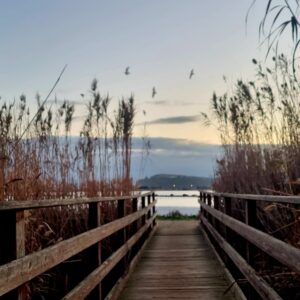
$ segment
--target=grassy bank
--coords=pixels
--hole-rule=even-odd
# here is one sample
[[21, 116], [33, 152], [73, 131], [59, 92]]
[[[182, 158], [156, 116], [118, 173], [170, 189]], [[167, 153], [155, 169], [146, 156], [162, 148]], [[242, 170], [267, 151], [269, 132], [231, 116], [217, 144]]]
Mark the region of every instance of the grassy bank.
[[198, 216], [196, 215], [188, 215], [182, 214], [177, 210], [169, 212], [167, 215], [158, 215], [157, 218], [159, 220], [197, 220], [198, 218]]

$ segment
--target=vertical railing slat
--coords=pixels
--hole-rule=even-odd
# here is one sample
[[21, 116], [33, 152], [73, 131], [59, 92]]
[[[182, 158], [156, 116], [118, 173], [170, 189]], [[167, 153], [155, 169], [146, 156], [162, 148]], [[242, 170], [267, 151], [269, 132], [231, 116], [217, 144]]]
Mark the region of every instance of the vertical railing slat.
[[[124, 199], [120, 199], [122, 200], [118, 200], [117, 204], [118, 218], [121, 218], [125, 216], [126, 214], [126, 203]], [[122, 229], [121, 228], [119, 235], [119, 247], [120, 247], [126, 242], [127, 238], [126, 231], [126, 227]], [[122, 259], [121, 268], [121, 272], [123, 275], [127, 267], [127, 260], [126, 256]]]
[[[101, 226], [101, 204], [97, 202], [95, 203], [90, 203], [89, 206], [89, 218], [88, 220], [90, 229], [95, 228]], [[92, 246], [90, 251], [91, 253], [91, 265], [92, 263], [91, 270], [92, 270], [96, 268], [101, 265], [102, 260], [101, 259], [102, 254], [101, 245], [101, 241], [96, 244], [96, 245]], [[97, 299], [101, 300], [102, 298], [102, 286], [101, 281], [98, 286], [93, 290], [90, 296], [91, 299]]]
[[[152, 214], [154, 215], [156, 213], [156, 209], [155, 204], [152, 209]], [[155, 200], [155, 193], [153, 192], [151, 196], [152, 196], [152, 201], [154, 204]], [[156, 219], [154, 219], [153, 224], [154, 227], [156, 224]]]
[[[141, 197], [141, 201], [142, 209], [146, 208], [145, 207], [145, 196], [143, 196]], [[144, 215], [143, 214], [142, 221], [142, 226], [145, 225], [146, 220], [146, 216]]]
[[[250, 226], [255, 227], [257, 226], [256, 201], [254, 200], [245, 200], [245, 223]], [[246, 243], [246, 256], [248, 264], [252, 265], [251, 264], [251, 263], [255, 254], [254, 251], [254, 246], [250, 243], [247, 240]]]
[[[26, 236], [25, 223], [26, 212], [21, 208], [17, 209], [5, 210], [0, 211], [0, 234], [2, 242], [0, 245], [0, 266], [14, 260], [25, 256]], [[85, 204], [88, 209], [88, 229], [93, 229], [102, 225], [101, 210], [102, 205], [99, 197], [99, 202], [92, 202], [88, 204]], [[102, 262], [102, 244], [101, 240], [83, 251], [88, 251], [89, 257], [89, 268], [91, 272], [99, 267]], [[130, 210], [130, 214], [138, 211], [138, 197], [133, 198], [121, 199], [112, 199], [116, 205], [118, 219], [126, 216], [126, 204], [130, 202], [132, 206]], [[1, 299], [14, 299], [23, 300], [28, 299], [28, 292], [27, 283], [1, 297]], [[132, 236], [138, 231], [138, 219], [132, 223], [118, 231], [114, 233], [118, 235], [121, 246], [125, 244], [128, 238], [127, 229], [132, 228]], [[102, 300], [102, 288], [101, 283], [89, 294], [89, 299], [93, 299]], [[155, 193], [150, 193], [147, 195], [141, 197], [142, 203], [142, 208], [146, 208], [146, 200], [148, 205], [155, 201]], [[146, 219], [150, 219], [155, 213], [155, 205], [142, 215], [142, 225], [146, 225]], [[120, 266], [124, 274], [127, 267], [127, 257], [125, 255]], [[155, 224], [155, 218], [147, 232], [147, 236]], [[67, 291], [71, 288], [68, 285], [68, 280], [66, 280], [65, 290]]]
[[[132, 210], [133, 214], [135, 212], [137, 212], [138, 208], [138, 198], [133, 198], [132, 201]], [[133, 230], [132, 234], [135, 234], [137, 232], [138, 228], [138, 221], [135, 221], [132, 225], [132, 232]]]
[[[0, 251], [0, 265], [4, 264], [21, 257], [25, 256], [25, 214], [24, 210], [15, 211], [0, 211], [0, 234], [1, 238]], [[12, 299], [25, 300], [27, 291], [26, 284], [24, 284], [14, 291], [12, 291], [2, 297], [4, 300], [8, 299]]]

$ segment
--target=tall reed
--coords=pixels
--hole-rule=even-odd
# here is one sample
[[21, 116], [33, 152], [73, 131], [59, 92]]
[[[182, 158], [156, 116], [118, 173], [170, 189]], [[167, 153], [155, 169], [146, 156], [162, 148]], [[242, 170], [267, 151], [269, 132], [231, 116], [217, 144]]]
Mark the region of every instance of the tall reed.
[[[47, 199], [58, 198], [62, 199], [71, 197], [112, 196], [130, 194], [133, 190], [133, 184], [131, 176], [131, 156], [132, 140], [135, 112], [134, 97], [124, 98], [118, 102], [115, 113], [111, 107], [112, 100], [108, 95], [102, 96], [98, 88], [98, 83], [96, 79], [92, 82], [88, 95], [84, 100], [86, 104], [86, 111], [79, 137], [71, 137], [71, 131], [75, 117], [75, 108], [73, 103], [67, 100], [61, 101], [56, 99], [49, 104], [42, 103], [40, 95], [36, 95], [37, 113], [31, 110], [26, 97], [22, 95], [16, 100], [10, 102], [0, 98], [0, 201]], [[52, 208], [27, 211], [26, 218], [26, 255], [85, 231], [88, 229], [88, 218], [87, 207], [79, 207], [75, 208]], [[66, 266], [59, 266], [39, 276], [28, 284], [30, 298], [49, 299], [58, 299], [71, 288], [64, 282], [69, 275], [79, 280]], [[103, 222], [112, 221], [116, 214], [116, 206], [103, 203], [101, 209]], [[84, 275], [85, 264], [89, 259], [89, 255], [82, 253], [75, 261], [83, 262], [80, 276]], [[111, 250], [111, 244], [115, 241], [108, 238], [103, 243], [103, 251], [109, 255]], [[72, 262], [68, 266], [73, 267]]]
[[[90, 98], [86, 104], [86, 115], [79, 138], [70, 137], [70, 132], [74, 119], [75, 107], [70, 101], [64, 100], [61, 105], [58, 101], [50, 105], [43, 105], [38, 94], [36, 98], [38, 110], [34, 121], [30, 123], [32, 116], [26, 97], [22, 95], [18, 100], [11, 102], [1, 100], [0, 113], [0, 200], [13, 200], [61, 197], [69, 197], [79, 192], [83, 193], [87, 196], [128, 193], [132, 188], [130, 168], [131, 160], [131, 146], [133, 126], [135, 112], [133, 96], [121, 100], [116, 113], [110, 113], [109, 109], [111, 101], [109, 95], [101, 96], [97, 86], [97, 79], [91, 83]], [[22, 139], [20, 138], [25, 128], [28, 128]]]
[[[215, 172], [214, 189], [223, 192], [265, 194], [288, 195], [299, 195], [300, 189], [300, 85], [295, 76], [293, 61], [289, 62], [284, 55], [273, 57], [273, 62], [270, 68], [264, 66], [253, 59], [256, 72], [255, 80], [249, 81], [239, 79], [233, 86], [229, 86], [228, 92], [220, 96], [214, 93], [211, 100], [212, 116], [203, 115], [206, 125], [214, 122], [218, 129], [224, 151], [222, 156], [218, 159]], [[256, 227], [263, 231], [296, 247], [300, 248], [300, 220], [299, 205], [282, 204], [257, 201], [256, 213], [257, 217]], [[299, 290], [300, 282], [299, 276], [289, 270], [261, 251], [257, 251], [255, 258], [252, 262], [255, 269], [285, 299], [297, 299], [293, 298]], [[240, 220], [245, 220], [243, 202], [236, 198], [232, 203], [232, 215]], [[238, 248], [238, 237], [233, 243]]]
[[204, 114], [206, 123], [215, 122], [219, 132], [225, 155], [217, 161], [215, 189], [231, 192], [262, 193], [267, 189], [290, 194], [296, 194], [300, 191], [297, 183], [300, 176], [300, 106], [299, 102], [300, 92], [300, 87], [292, 72], [292, 65], [284, 55], [273, 57], [273, 64], [271, 68], [264, 67], [253, 58], [253, 63], [256, 70], [255, 80], [247, 81], [240, 79], [231, 87], [229, 92], [219, 96], [214, 93], [211, 100], [212, 114], [210, 118]]

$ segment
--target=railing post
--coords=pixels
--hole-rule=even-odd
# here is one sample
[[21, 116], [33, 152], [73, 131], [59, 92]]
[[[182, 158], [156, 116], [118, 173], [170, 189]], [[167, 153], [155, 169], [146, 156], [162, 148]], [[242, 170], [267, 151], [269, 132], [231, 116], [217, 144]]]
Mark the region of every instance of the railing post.
[[[255, 228], [257, 226], [256, 211], [256, 201], [254, 200], [245, 200], [245, 223], [250, 226]], [[254, 261], [253, 259], [254, 255], [254, 246], [250, 243], [247, 240], [246, 242], [246, 255], [247, 261], [250, 266]]]
[[[211, 197], [212, 199], [211, 194], [207, 194], [207, 202], [208, 206], [212, 207], [211, 206]], [[207, 219], [208, 219], [211, 224], [212, 222], [212, 218], [213, 218], [208, 212], [207, 214]]]
[[[25, 256], [25, 228], [25, 213], [22, 209], [22, 211], [18, 211], [14, 214], [16, 214], [16, 258], [20, 258], [24, 256]], [[27, 291], [26, 284], [25, 284], [18, 288], [18, 300], [23, 300], [27, 299]]]
[[219, 210], [219, 205], [220, 207], [219, 200], [219, 196], [214, 195], [214, 208], [217, 210]]
[[[4, 264], [21, 257], [25, 256], [25, 214], [23, 210], [19, 211], [0, 211], [0, 236], [2, 241], [0, 245], [0, 265]], [[2, 297], [5, 300], [12, 299], [25, 300], [27, 297], [27, 292], [26, 285], [23, 285], [16, 290], [8, 293]]]
[[[226, 215], [231, 216], [232, 214], [232, 199], [229, 197], [225, 197], [224, 200], [224, 207], [225, 213]], [[231, 230], [225, 226], [225, 238], [230, 244], [231, 240]]]
[[199, 207], [199, 214], [201, 214], [202, 213], [201, 206], [200, 202], [202, 201], [202, 193], [200, 190], [199, 195], [199, 200], [198, 198]]
[[[214, 195], [214, 209], [219, 210], [220, 204], [219, 196]], [[214, 225], [215, 229], [219, 232], [219, 222], [215, 217], [214, 219]]]
[[[92, 229], [101, 226], [101, 209], [100, 202], [96, 202], [94, 203], [90, 203], [89, 206], [89, 218], [88, 216], [89, 228]], [[101, 265], [101, 258], [102, 254], [101, 245], [101, 241], [91, 247], [91, 270], [95, 269], [96, 268]], [[101, 281], [94, 290], [90, 293], [90, 297], [89, 299], [101, 300], [102, 298], [102, 286]]]
[[[207, 204], [206, 199], [206, 193], [202, 193], [202, 203], [203, 201], [206, 205]], [[204, 209], [203, 211], [204, 217], [207, 218], [208, 214]]]
[[[154, 203], [155, 201], [155, 192], [153, 192], [152, 195], [152, 202]], [[153, 212], [152, 210], [153, 216], [156, 212], [156, 208], [155, 205], [153, 205]], [[153, 228], [156, 224], [156, 219], [154, 219], [153, 222]]]
[[[133, 198], [132, 201], [132, 210], [133, 214], [135, 212], [137, 212], [138, 208], [138, 200], [137, 198]], [[133, 234], [135, 234], [137, 232], [138, 228], [138, 222], [136, 221], [134, 222], [133, 222], [132, 226], [133, 230]]]
[[[151, 204], [151, 200], [152, 194], [149, 194], [147, 197], [147, 205], [149, 206]], [[147, 214], [147, 219], [150, 219], [151, 217], [151, 210], [149, 210]]]
[[[256, 227], [257, 225], [256, 212], [256, 201], [254, 200], [250, 200], [246, 199], [245, 202], [245, 223], [250, 226], [252, 227]], [[255, 260], [254, 258], [256, 253], [255, 246], [248, 241], [246, 240], [245, 244], [246, 248], [246, 258], [247, 262], [250, 266], [255, 267], [254, 264]], [[253, 291], [249, 285], [247, 294], [249, 298], [250, 299], [254, 298]]]
[[199, 202], [200, 208], [199, 206], [200, 212], [200, 213], [204, 215], [205, 217], [206, 215], [204, 210], [202, 210], [201, 206], [201, 202], [204, 202], [205, 197], [204, 196], [204, 192], [200, 191], [199, 200], [200, 204]]
[[[117, 209], [118, 213], [118, 218], [121, 218], [125, 216], [126, 214], [125, 200], [123, 199], [119, 200], [118, 201]], [[126, 228], [124, 228], [120, 230], [121, 234], [120, 235], [120, 244], [123, 245], [126, 241]]]
[[[224, 197], [224, 213], [229, 216], [232, 216], [232, 199], [229, 197]], [[231, 246], [232, 244], [232, 240], [233, 238], [231, 229], [224, 225], [224, 231], [225, 239]], [[229, 257], [227, 256], [224, 257], [224, 258], [227, 265], [231, 266], [231, 261]]]
[[[145, 196], [142, 196], [141, 199], [142, 209], [146, 208], [145, 207]], [[146, 216], [144, 214], [142, 217], [142, 226], [145, 225], [146, 220]]]
[[[204, 195], [204, 199], [203, 199], [205, 204], [208, 205], [208, 196], [209, 196], [206, 192]], [[208, 221], [209, 221], [209, 214], [206, 210], [205, 212], [205, 216]]]
[[[120, 199], [117, 203], [118, 203], [117, 206], [118, 218], [121, 218], [125, 216], [126, 214], [126, 203], [124, 199]], [[119, 236], [120, 246], [120, 247], [125, 244], [127, 239], [126, 232], [126, 227], [122, 229], [121, 228]], [[125, 256], [122, 261], [123, 261], [121, 267], [121, 273], [124, 274], [127, 267], [127, 261], [126, 254]]]
[[211, 206], [211, 198], [212, 198], [210, 193], [209, 195], [208, 193], [207, 198], [208, 202], [207, 200], [209, 206]]

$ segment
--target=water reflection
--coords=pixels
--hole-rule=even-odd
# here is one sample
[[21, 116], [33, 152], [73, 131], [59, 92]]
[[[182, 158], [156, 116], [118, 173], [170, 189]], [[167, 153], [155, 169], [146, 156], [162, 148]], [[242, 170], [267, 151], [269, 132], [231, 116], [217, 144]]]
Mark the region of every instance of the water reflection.
[[172, 211], [177, 210], [182, 214], [187, 215], [197, 215], [199, 212], [199, 205], [198, 201], [199, 197], [199, 191], [195, 190], [166, 190], [164, 191], [156, 191], [157, 206], [157, 210], [160, 215], [166, 215]]

